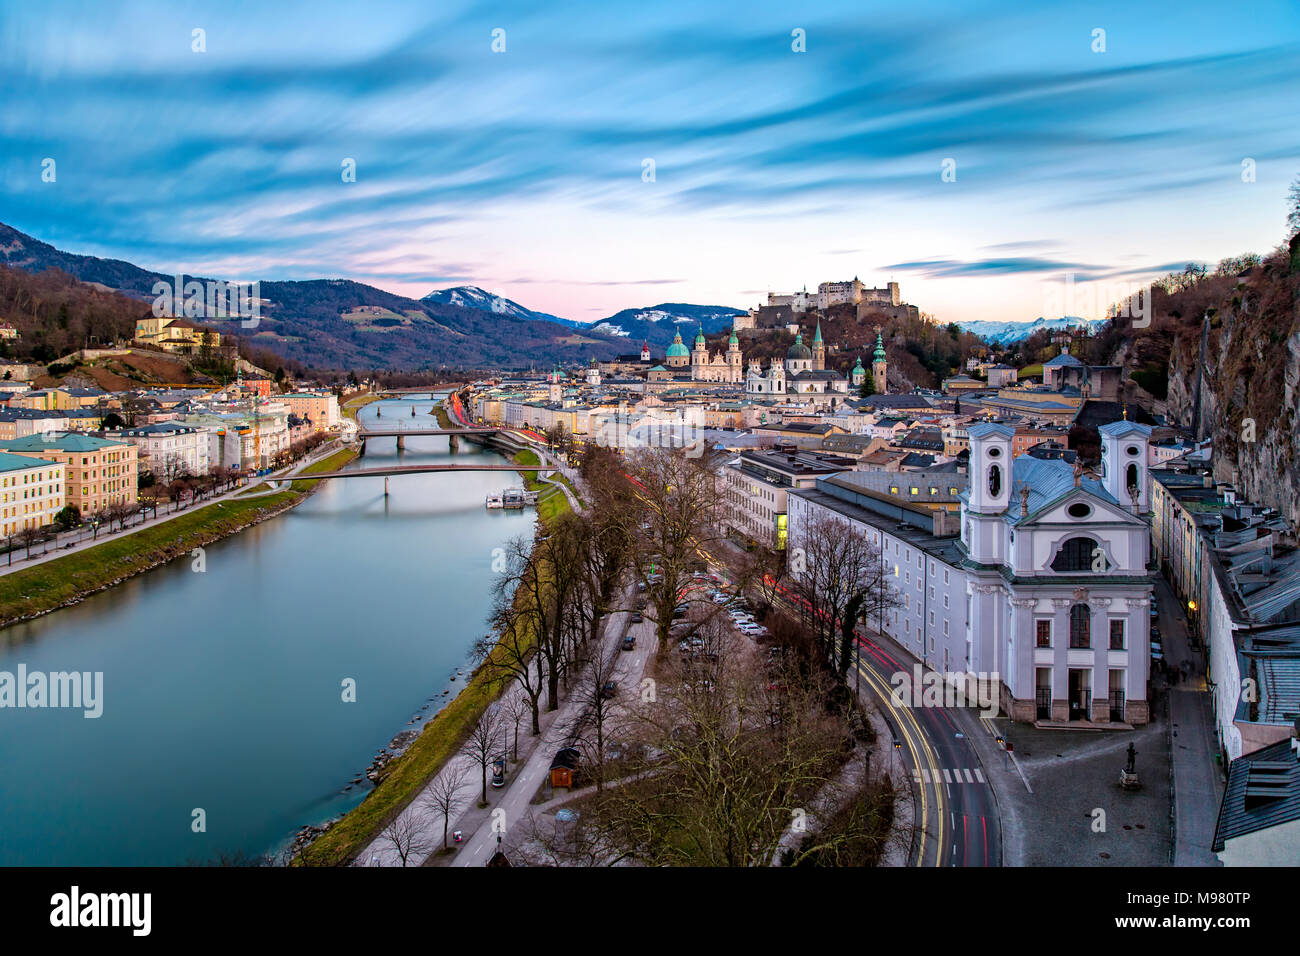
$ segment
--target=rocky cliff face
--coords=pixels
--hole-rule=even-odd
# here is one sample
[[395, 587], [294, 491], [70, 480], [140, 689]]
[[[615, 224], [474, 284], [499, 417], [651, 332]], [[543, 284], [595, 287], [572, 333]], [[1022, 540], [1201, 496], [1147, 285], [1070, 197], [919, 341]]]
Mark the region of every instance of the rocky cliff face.
[[1275, 507], [1300, 528], [1300, 355], [1300, 247], [1293, 241], [1291, 255], [1281, 251], [1240, 276], [1211, 276], [1173, 294], [1155, 293], [1155, 320], [1150, 330], [1130, 330], [1115, 347], [1112, 360], [1136, 370], [1163, 356], [1168, 370], [1166, 400], [1153, 402], [1156, 412], [1163, 406], [1170, 421], [1192, 429], [1203, 315], [1210, 315], [1201, 405], [1202, 434], [1214, 437], [1214, 479], [1231, 482], [1251, 501]]

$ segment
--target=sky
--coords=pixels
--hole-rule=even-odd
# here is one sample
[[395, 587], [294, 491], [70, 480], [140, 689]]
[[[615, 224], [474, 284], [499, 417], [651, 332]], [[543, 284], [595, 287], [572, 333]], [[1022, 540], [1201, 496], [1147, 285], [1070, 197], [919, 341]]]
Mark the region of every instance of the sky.
[[351, 278], [414, 297], [447, 285], [477, 285], [533, 308], [584, 321], [663, 301], [753, 307], [775, 293], [857, 276], [870, 286], [899, 281], [904, 299], [943, 321], [1027, 321], [1045, 313], [1096, 316], [1122, 295], [1183, 264], [1270, 250], [1284, 239], [1287, 186], [1300, 172], [1300, 3], [1024, 3], [664, 3], [227, 2], [0, 3], [0, 221], [67, 251], [120, 258], [157, 271], [236, 279]]

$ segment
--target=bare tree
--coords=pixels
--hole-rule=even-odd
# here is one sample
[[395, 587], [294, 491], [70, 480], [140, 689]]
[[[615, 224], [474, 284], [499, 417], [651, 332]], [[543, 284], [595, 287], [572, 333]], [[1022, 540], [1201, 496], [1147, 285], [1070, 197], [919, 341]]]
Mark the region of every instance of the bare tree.
[[447, 839], [450, 819], [467, 800], [462, 790], [468, 778], [469, 770], [466, 764], [453, 758], [434, 777], [428, 786], [423, 801], [428, 808], [438, 813], [442, 819], [442, 851], [448, 850]]
[[401, 812], [383, 829], [381, 836], [385, 843], [393, 849], [404, 868], [412, 859], [419, 863], [432, 849], [427, 832], [427, 828], [422, 816], [414, 806], [405, 811]]
[[519, 727], [521, 721], [530, 715], [533, 709], [526, 693], [514, 694], [508, 692], [501, 698], [501, 712], [504, 721], [508, 721], [512, 731], [512, 741], [511, 760], [518, 761], [518, 749]]
[[466, 744], [466, 752], [481, 770], [481, 785], [480, 806], [487, 806], [487, 775], [489, 764], [501, 753], [503, 729], [499, 716], [499, 707], [492, 703], [483, 713], [472, 729]]
[[581, 673], [572, 700], [578, 704], [577, 714], [567, 729], [571, 744], [583, 754], [584, 763], [592, 769], [598, 793], [604, 789], [606, 764], [609, 754], [609, 733], [613, 728], [618, 696], [629, 692], [630, 688], [619, 688], [615, 681], [617, 650], [607, 653], [597, 645], [591, 658]]
[[693, 569], [705, 565], [710, 547], [716, 546], [722, 533], [722, 505], [712, 457], [706, 453], [694, 457], [679, 449], [639, 449], [630, 463], [643, 509], [643, 518], [638, 552], [639, 564], [656, 622], [659, 647], [666, 647], [674, 609]]
[[588, 805], [585, 825], [597, 828], [600, 841], [648, 865], [752, 866], [769, 864], [794, 818], [837, 774], [844, 761], [849, 733], [845, 718], [824, 706], [828, 687], [820, 669], [801, 670], [793, 667], [778, 677], [769, 676], [735, 639], [722, 641], [715, 654], [683, 660], [680, 683], [662, 685], [658, 702], [629, 709], [630, 728], [643, 746], [630, 761], [630, 772]]
[[802, 612], [816, 636], [823, 655], [844, 681], [851, 662], [854, 627], [859, 620], [898, 605], [896, 590], [887, 583], [887, 572], [879, 550], [846, 521], [838, 516], [821, 514], [814, 518], [792, 543], [792, 569], [796, 592], [803, 600]]

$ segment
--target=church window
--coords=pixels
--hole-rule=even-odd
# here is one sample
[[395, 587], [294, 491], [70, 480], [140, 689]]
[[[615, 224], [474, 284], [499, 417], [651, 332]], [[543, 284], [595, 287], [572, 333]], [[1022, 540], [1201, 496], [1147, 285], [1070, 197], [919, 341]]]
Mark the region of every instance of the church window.
[[999, 465], [993, 465], [989, 467], [988, 478], [988, 485], [990, 495], [995, 498], [1000, 495], [1001, 487], [1001, 471]]
[[1076, 604], [1071, 607], [1070, 614], [1070, 647], [1077, 649], [1086, 649], [1090, 647], [1090, 607], [1086, 604]]
[[1059, 572], [1087, 572], [1092, 570], [1092, 566], [1094, 550], [1098, 547], [1097, 542], [1090, 538], [1084, 537], [1073, 537], [1064, 542], [1054, 559], [1051, 566], [1052, 570]]

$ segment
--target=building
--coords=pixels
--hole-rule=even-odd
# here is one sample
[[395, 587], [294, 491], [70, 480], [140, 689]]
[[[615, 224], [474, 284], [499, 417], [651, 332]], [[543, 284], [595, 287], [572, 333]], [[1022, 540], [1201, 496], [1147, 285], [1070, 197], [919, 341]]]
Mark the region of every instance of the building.
[[854, 468], [858, 461], [854, 458], [798, 450], [793, 445], [778, 449], [745, 451], [721, 468], [719, 483], [724, 503], [726, 527], [748, 545], [755, 543], [780, 550], [786, 547], [786, 495], [790, 489], [811, 487], [816, 479]]
[[773, 360], [765, 373], [757, 359], [752, 360], [745, 381], [746, 396], [805, 397], [817, 405], [828, 404], [832, 407], [848, 395], [848, 379], [838, 372], [825, 368], [825, 347], [818, 322], [812, 349], [803, 343], [801, 332], [797, 333], [794, 344], [788, 349], [783, 364]]
[[137, 451], [134, 445], [78, 433], [43, 433], [0, 443], [0, 450], [23, 456], [62, 464], [65, 504], [76, 507], [83, 516], [92, 515], [114, 505], [134, 503], [138, 499]]
[[1224, 758], [1230, 761], [1290, 737], [1292, 720], [1300, 713], [1300, 558], [1289, 523], [1275, 510], [1239, 501], [1235, 489], [1202, 475], [1162, 471], [1154, 473], [1153, 544], [1156, 560], [1186, 612], [1192, 644], [1204, 648], [1217, 738]]
[[329, 431], [337, 428], [339, 421], [339, 409], [337, 397], [330, 391], [322, 392], [294, 392], [276, 396], [276, 402], [287, 406], [290, 413], [300, 419], [310, 421], [314, 431]]
[[1300, 718], [1296, 718], [1288, 738], [1232, 761], [1211, 847], [1225, 866], [1300, 866], [1300, 738]]
[[709, 354], [703, 333], [700, 326], [690, 357], [691, 381], [714, 382], [740, 384], [744, 382], [744, 371], [742, 363], [742, 355], [735, 329], [731, 332], [726, 353]]
[[157, 481], [167, 481], [184, 475], [205, 476], [209, 470], [210, 439], [206, 429], [176, 421], [169, 421], [102, 433], [100, 437], [124, 441], [136, 446], [139, 472], [151, 474]]
[[216, 331], [197, 324], [187, 318], [148, 316], [138, 320], [136, 324], [135, 341], [140, 344], [153, 346], [172, 352], [191, 354], [203, 347], [220, 348], [221, 336]]
[[38, 529], [52, 523], [64, 506], [64, 467], [60, 462], [0, 451], [0, 534], [11, 536], [27, 529]]
[[1102, 426], [1104, 476], [1096, 480], [1061, 461], [1010, 456], [1014, 429], [990, 422], [970, 426], [969, 480], [959, 495], [959, 515], [942, 505], [959, 476], [895, 475], [896, 488], [916, 486], [918, 500], [935, 488], [930, 505], [873, 488], [847, 488], [844, 477], [818, 481], [814, 490], [791, 492], [788, 501], [790, 544], [796, 548], [819, 515], [839, 515], [872, 543], [890, 566], [899, 606], [873, 623], [928, 666], [951, 673], [976, 674], [998, 686], [1001, 708], [1016, 721], [1112, 728], [1148, 722], [1150, 581], [1147, 565], [1151, 494], [1146, 452], [1151, 429], [1128, 421]]

